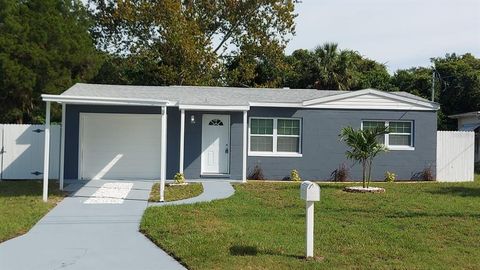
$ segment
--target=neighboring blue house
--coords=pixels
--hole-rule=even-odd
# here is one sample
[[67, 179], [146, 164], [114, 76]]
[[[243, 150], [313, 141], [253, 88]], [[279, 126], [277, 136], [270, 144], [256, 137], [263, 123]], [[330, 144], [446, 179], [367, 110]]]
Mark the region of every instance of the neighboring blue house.
[[[374, 164], [373, 179], [382, 180], [386, 171], [396, 172], [398, 179], [407, 180], [427, 166], [436, 166], [436, 127], [438, 104], [404, 92], [386, 92], [369, 89], [354, 91], [330, 91], [306, 89], [280, 89], [178, 86], [138, 86], [77, 84], [60, 95], [41, 95], [50, 108], [50, 102], [61, 102], [63, 110], [64, 133], [62, 176], [67, 179], [166, 179], [171, 179], [176, 172], [184, 172], [187, 179], [214, 178], [244, 180], [256, 164], [261, 166], [266, 177], [270, 179], [281, 179], [289, 175], [292, 169], [297, 169], [304, 180], [327, 180], [341, 163], [353, 164], [345, 158], [346, 145], [339, 141], [338, 135], [343, 127], [350, 126], [357, 128], [381, 124], [390, 126], [392, 132], [381, 138], [391, 151], [379, 156]], [[361, 179], [360, 165], [351, 168], [351, 178]]]

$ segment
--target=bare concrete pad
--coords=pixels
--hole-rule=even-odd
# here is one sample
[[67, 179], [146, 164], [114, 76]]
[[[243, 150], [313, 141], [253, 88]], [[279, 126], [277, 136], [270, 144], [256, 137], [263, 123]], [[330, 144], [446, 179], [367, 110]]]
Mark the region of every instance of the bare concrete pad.
[[348, 192], [361, 193], [381, 193], [385, 192], [385, 190], [384, 188], [374, 187], [370, 187], [366, 188], [359, 186], [355, 186], [351, 187], [346, 187], [345, 186], [344, 191]]

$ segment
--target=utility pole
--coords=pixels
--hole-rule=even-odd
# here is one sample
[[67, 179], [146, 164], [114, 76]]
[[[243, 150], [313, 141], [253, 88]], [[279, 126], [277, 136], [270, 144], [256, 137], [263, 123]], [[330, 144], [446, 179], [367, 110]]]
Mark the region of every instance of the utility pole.
[[431, 101], [434, 102], [435, 94], [435, 79], [436, 71], [437, 70], [433, 69], [432, 74], [432, 82], [431, 97]]

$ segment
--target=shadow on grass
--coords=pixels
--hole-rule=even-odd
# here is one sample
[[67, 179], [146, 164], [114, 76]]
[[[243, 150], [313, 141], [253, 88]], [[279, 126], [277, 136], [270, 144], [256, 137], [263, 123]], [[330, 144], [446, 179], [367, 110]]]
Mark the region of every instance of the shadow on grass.
[[399, 213], [394, 213], [390, 215], [384, 215], [388, 218], [406, 218], [427, 217], [437, 217], [441, 218], [445, 217], [450, 218], [480, 218], [480, 214], [464, 213], [435, 213], [415, 212], [397, 212]]
[[252, 256], [265, 255], [282, 256], [299, 259], [305, 259], [303, 258], [305, 257], [296, 255], [290, 254], [285, 254], [280, 252], [276, 252], [272, 250], [267, 250], [259, 249], [255, 246], [243, 245], [234, 245], [229, 248], [231, 256]]
[[[4, 180], [0, 182], [0, 197], [16, 197], [25, 196], [29, 197], [42, 196], [43, 188], [43, 182], [39, 180]], [[58, 183], [51, 180], [49, 184], [49, 195], [64, 195], [64, 193], [58, 190]]]
[[476, 187], [465, 187], [453, 186], [451, 187], [442, 187], [435, 190], [429, 191], [429, 193], [434, 194], [450, 195], [454, 195], [464, 197], [480, 197], [480, 188]]

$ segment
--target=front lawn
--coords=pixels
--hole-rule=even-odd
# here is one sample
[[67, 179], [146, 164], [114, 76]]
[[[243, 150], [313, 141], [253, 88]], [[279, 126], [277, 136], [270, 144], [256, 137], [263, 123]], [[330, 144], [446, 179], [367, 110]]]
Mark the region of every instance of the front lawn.
[[[203, 192], [203, 187], [201, 183], [189, 183], [188, 185], [170, 186], [166, 185], [164, 193], [165, 201], [173, 201], [185, 199], [198, 196]], [[159, 189], [160, 185], [159, 183], [155, 183], [152, 187], [149, 199], [150, 202], [158, 202], [160, 199]]]
[[46, 204], [42, 200], [42, 190], [43, 184], [39, 181], [0, 181], [0, 243], [9, 239], [25, 233], [34, 225], [52, 208], [63, 198], [63, 193], [58, 190], [58, 184], [54, 182], [49, 186], [50, 190], [49, 200]]
[[374, 185], [386, 188], [386, 193], [378, 194], [345, 193], [341, 189], [347, 184], [321, 184], [322, 193], [321, 200], [315, 207], [315, 255], [324, 257], [323, 261], [307, 260], [301, 258], [304, 254], [304, 226], [305, 211], [304, 202], [299, 199], [299, 185], [294, 183], [252, 183], [235, 185], [236, 193], [229, 199], [193, 205], [151, 207], [146, 210], [140, 229], [153, 241], [191, 269], [330, 269], [334, 268], [377, 269], [448, 269], [452, 268], [475, 269], [480, 265], [480, 180], [475, 182], [454, 184], [448, 183], [379, 183]]

